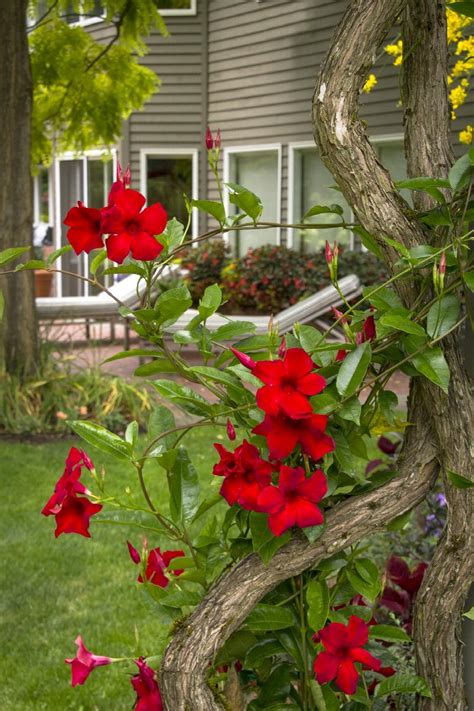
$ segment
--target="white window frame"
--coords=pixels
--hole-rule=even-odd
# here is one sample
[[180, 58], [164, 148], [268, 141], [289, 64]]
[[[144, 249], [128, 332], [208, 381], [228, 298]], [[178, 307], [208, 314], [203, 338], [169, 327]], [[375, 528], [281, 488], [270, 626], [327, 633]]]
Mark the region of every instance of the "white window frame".
[[[104, 148], [85, 151], [79, 154], [74, 152], [67, 152], [54, 156], [52, 167], [52, 175], [50, 179], [50, 186], [53, 187], [54, 195], [50, 199], [54, 201], [54, 209], [49, 216], [53, 229], [55, 249], [62, 247], [61, 241], [62, 231], [61, 207], [59, 198], [60, 194], [60, 162], [68, 160], [82, 160], [83, 184], [84, 188], [83, 201], [87, 206], [88, 198], [87, 165], [87, 159], [92, 158], [101, 157], [107, 154], [111, 154], [112, 158], [112, 171], [113, 179], [116, 174], [117, 164], [117, 148], [108, 149]], [[56, 272], [55, 279], [55, 293], [57, 298], [62, 298], [62, 274]], [[84, 253], [84, 270], [86, 274], [88, 273], [89, 261], [89, 255]], [[85, 296], [89, 296], [90, 292], [90, 284], [84, 281], [85, 287]], [[62, 269], [62, 256], [60, 256], [55, 263], [58, 269]]]
[[[147, 190], [147, 157], [164, 158], [178, 158], [187, 157], [192, 159], [192, 193], [190, 197], [194, 200], [199, 199], [199, 148], [181, 148], [159, 147], [145, 147], [140, 150], [140, 192], [148, 199]], [[198, 209], [194, 207], [192, 209], [191, 232], [193, 239], [197, 238], [199, 234], [199, 220]], [[192, 246], [196, 247], [197, 243]]]
[[[292, 142], [288, 144], [288, 186], [287, 190], [288, 222], [294, 225], [296, 218], [294, 211], [294, 190], [295, 168], [295, 152], [300, 149], [313, 148], [317, 153], [318, 149], [314, 141], [302, 141], [300, 142]], [[370, 142], [375, 146], [381, 145], [400, 144], [403, 146], [404, 135], [399, 133], [393, 134], [385, 134], [369, 137]], [[287, 246], [292, 249], [294, 245], [294, 228], [289, 228], [287, 235]], [[351, 231], [350, 248], [352, 251], [354, 247], [354, 236]], [[350, 215], [351, 222], [355, 219], [351, 208]], [[366, 251], [365, 246], [362, 250]]]
[[[276, 222], [281, 222], [281, 207], [282, 185], [282, 143], [273, 143], [271, 144], [257, 144], [225, 147], [223, 151], [223, 183], [230, 182], [230, 156], [237, 154], [246, 153], [277, 152], [277, 213]], [[226, 214], [229, 215], [230, 207], [229, 193], [227, 189], [224, 190], [224, 205]], [[281, 227], [276, 228], [277, 246], [281, 245]], [[229, 231], [223, 234], [224, 243], [229, 246], [230, 238]]]
[[86, 27], [92, 25], [97, 24], [104, 21], [106, 17], [105, 13], [99, 16], [89, 17], [82, 16], [79, 12], [80, 16], [76, 22], [69, 23], [65, 20], [69, 27]]
[[195, 16], [197, 13], [197, 0], [191, 0], [190, 8], [185, 8], [181, 9], [179, 8], [158, 10], [161, 16], [166, 17], [191, 16]]

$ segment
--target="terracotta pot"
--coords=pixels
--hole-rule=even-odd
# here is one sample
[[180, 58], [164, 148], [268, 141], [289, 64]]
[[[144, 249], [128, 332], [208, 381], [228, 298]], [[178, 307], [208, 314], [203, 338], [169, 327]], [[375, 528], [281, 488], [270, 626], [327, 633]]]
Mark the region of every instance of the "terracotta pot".
[[53, 275], [53, 273], [47, 270], [39, 269], [34, 271], [35, 283], [35, 297], [47, 297], [51, 295]]

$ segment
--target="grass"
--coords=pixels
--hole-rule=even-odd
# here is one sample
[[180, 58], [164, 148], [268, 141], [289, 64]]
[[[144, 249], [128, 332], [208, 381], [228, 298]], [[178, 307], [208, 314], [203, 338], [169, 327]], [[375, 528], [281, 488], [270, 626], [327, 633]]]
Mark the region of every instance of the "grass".
[[[72, 440], [45, 444], [0, 442], [0, 476], [2, 515], [0, 522], [2, 561], [0, 646], [0, 708], [4, 711], [119, 711], [132, 709], [135, 697], [129, 679], [134, 670], [134, 664], [118, 664], [96, 670], [83, 686], [72, 689], [70, 683], [70, 668], [62, 660], [75, 654], [74, 638], [81, 633], [87, 647], [95, 653], [119, 657], [157, 654], [162, 649], [167, 631], [154, 613], [152, 600], [135, 584], [136, 570], [129, 558], [125, 542], [128, 537], [140, 548], [142, 534], [139, 529], [91, 522], [91, 540], [75, 535], [63, 535], [54, 540], [54, 519], [43, 517], [40, 512], [62, 470]], [[131, 498], [143, 505], [134, 476], [134, 471], [91, 448], [86, 448], [97, 468], [105, 466], [108, 485], [112, 491], [125, 495], [125, 487], [130, 486], [135, 493]], [[202, 481], [210, 485], [212, 466], [209, 455], [212, 430], [196, 429], [188, 438], [187, 447]], [[163, 482], [164, 470], [157, 468], [148, 470], [147, 475], [154, 501], [161, 505], [167, 496]], [[173, 547], [149, 532], [149, 547], [160, 545]]]

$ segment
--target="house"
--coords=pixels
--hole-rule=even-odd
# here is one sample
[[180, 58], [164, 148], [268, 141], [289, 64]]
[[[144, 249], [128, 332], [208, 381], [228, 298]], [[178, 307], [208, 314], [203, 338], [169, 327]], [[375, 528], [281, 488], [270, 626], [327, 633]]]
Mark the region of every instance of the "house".
[[[350, 209], [332, 187], [334, 181], [320, 160], [312, 138], [311, 121], [311, 99], [317, 73], [336, 26], [347, 5], [346, 0], [158, 0], [171, 35], [167, 39], [156, 33], [148, 37], [149, 54], [141, 61], [158, 72], [162, 86], [141, 111], [132, 114], [124, 126], [123, 140], [112, 152], [112, 159], [104, 163], [102, 147], [83, 155], [58, 155], [50, 172], [41, 171], [35, 182], [35, 220], [53, 224], [55, 246], [65, 244], [65, 227], [61, 224], [69, 207], [79, 198], [92, 207], [104, 204], [114, 173], [118, 156], [123, 164], [131, 163], [133, 185], [152, 201], [161, 200], [171, 214], [184, 221], [186, 215], [182, 194], [215, 200], [217, 195], [204, 144], [206, 127], [222, 129], [222, 175], [224, 182], [229, 180], [245, 185], [262, 198], [265, 220], [289, 223], [297, 222], [311, 205], [337, 202], [344, 205], [344, 214], [350, 219]], [[374, 70], [379, 81], [375, 90], [362, 97], [362, 113], [380, 159], [397, 180], [406, 176], [402, 140], [402, 111], [397, 105], [399, 94], [399, 69], [393, 66], [392, 59], [382, 52]], [[306, 234], [298, 229], [275, 228], [263, 231], [245, 231], [224, 236], [237, 254], [264, 243], [286, 244], [296, 249], [304, 249]], [[89, 284], [58, 275], [55, 296], [89, 295]], [[312, 234], [312, 245], [319, 245], [328, 237], [354, 248], [352, 233], [336, 229]], [[107, 41], [113, 30], [99, 18], [75, 18], [99, 39]], [[88, 256], [63, 255], [62, 267], [83, 274], [87, 272]], [[196, 211], [191, 224], [194, 237], [206, 231], [207, 219]], [[457, 131], [465, 124], [471, 107], [466, 104], [453, 128]], [[392, 39], [399, 33], [394, 27]]]

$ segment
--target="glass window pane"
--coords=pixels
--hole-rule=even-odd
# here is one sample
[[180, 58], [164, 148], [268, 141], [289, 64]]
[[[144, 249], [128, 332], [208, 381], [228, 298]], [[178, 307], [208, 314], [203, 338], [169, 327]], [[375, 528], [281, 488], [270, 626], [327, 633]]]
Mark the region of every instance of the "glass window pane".
[[[278, 209], [278, 152], [272, 151], [254, 151], [230, 155], [230, 180], [252, 191], [261, 199], [263, 206], [262, 220], [273, 222], [279, 220]], [[233, 250], [239, 256], [246, 254], [249, 248], [255, 248], [267, 244], [277, 244], [278, 238], [278, 231], [276, 227], [263, 230], [240, 230], [230, 234], [230, 245]], [[230, 205], [230, 214], [237, 214], [238, 210], [235, 206]]]
[[147, 182], [146, 189], [148, 205], [159, 202], [165, 206], [169, 218], [175, 217], [181, 222], [186, 224], [188, 217], [183, 195], [192, 196], [192, 157], [155, 157], [147, 156]]
[[[340, 192], [332, 188], [335, 184], [335, 180], [323, 164], [315, 148], [304, 148], [295, 150], [294, 155], [294, 174], [293, 197], [294, 203], [293, 218], [296, 223], [310, 208], [316, 205], [329, 205], [335, 203], [339, 204], [344, 209], [343, 218], [346, 222], [351, 220], [351, 211]], [[317, 251], [323, 247], [326, 239], [333, 243], [336, 239], [340, 245], [351, 246], [351, 234], [349, 230], [338, 228], [317, 230], [313, 229], [303, 230], [294, 230], [293, 247], [302, 253]], [[341, 216], [334, 214], [321, 214], [307, 220], [314, 223], [330, 224], [341, 222]]]
[[191, 0], [155, 0], [155, 3], [158, 9], [161, 10], [166, 9], [164, 10], [172, 9], [170, 10], [191, 9]]
[[[83, 187], [83, 162], [80, 158], [76, 160], [63, 160], [59, 162], [60, 180], [60, 206], [61, 224], [59, 227], [61, 230], [61, 246], [68, 244], [66, 237], [68, 227], [62, 223], [70, 208], [76, 205], [78, 200], [82, 200], [84, 192]], [[83, 274], [83, 255], [78, 255], [72, 250], [62, 256], [62, 269], [79, 274]], [[80, 296], [85, 293], [83, 283], [79, 280], [71, 276], [62, 275], [63, 296]]]
[[108, 193], [110, 188], [110, 180], [112, 169], [112, 160], [105, 161], [100, 158], [95, 159], [87, 158], [88, 184], [88, 207], [100, 208], [107, 204]]

